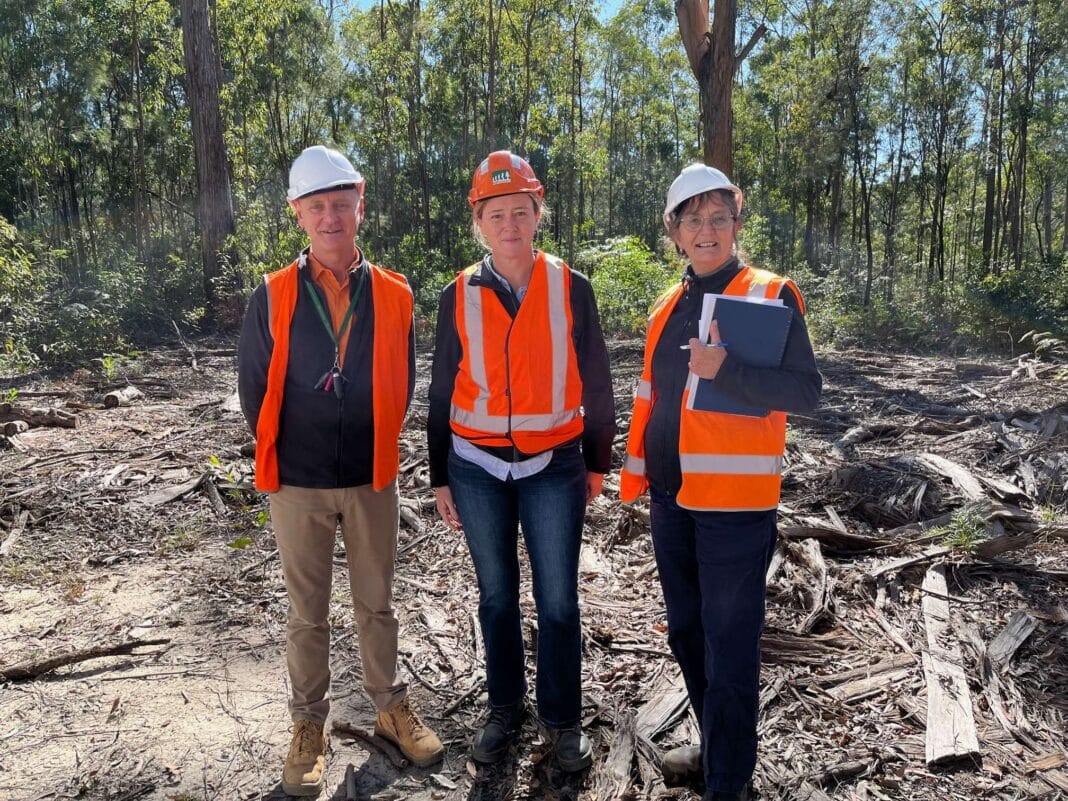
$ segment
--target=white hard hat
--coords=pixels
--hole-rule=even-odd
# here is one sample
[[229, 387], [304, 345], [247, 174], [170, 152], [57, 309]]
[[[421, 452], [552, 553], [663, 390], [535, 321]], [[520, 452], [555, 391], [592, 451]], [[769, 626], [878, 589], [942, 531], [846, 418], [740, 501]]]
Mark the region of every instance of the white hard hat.
[[291, 201], [317, 192], [353, 184], [362, 195], [364, 180], [362, 176], [342, 153], [319, 144], [305, 149], [295, 160], [290, 169], [287, 199]]
[[684, 168], [672, 183], [668, 191], [663, 219], [666, 228], [670, 228], [671, 214], [686, 200], [711, 190], [729, 190], [734, 194], [739, 214], [743, 204], [743, 191], [732, 183], [722, 171], [701, 163], [694, 163]]

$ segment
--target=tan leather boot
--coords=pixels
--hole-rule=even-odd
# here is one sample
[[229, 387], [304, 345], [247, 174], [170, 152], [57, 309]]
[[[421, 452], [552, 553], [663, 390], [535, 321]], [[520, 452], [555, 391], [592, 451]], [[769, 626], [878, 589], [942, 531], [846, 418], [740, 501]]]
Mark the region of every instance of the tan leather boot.
[[321, 792], [324, 782], [325, 758], [328, 742], [321, 725], [309, 720], [299, 720], [294, 723], [293, 736], [282, 776], [282, 786], [285, 793], [294, 796], [316, 796]]
[[375, 729], [375, 734], [384, 738], [395, 744], [408, 759], [417, 766], [426, 767], [440, 760], [443, 756], [444, 748], [438, 736], [423, 723], [411, 706], [409, 701], [406, 697], [402, 702], [389, 709], [378, 713]]

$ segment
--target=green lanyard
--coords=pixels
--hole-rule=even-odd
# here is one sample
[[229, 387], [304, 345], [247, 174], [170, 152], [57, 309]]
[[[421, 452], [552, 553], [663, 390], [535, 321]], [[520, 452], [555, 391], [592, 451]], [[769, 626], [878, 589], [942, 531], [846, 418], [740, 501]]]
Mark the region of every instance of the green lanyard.
[[341, 323], [339, 330], [335, 333], [330, 319], [313, 283], [305, 279], [304, 282], [320, 319], [335, 346], [335, 355], [332, 368], [322, 377], [316, 385], [316, 389], [332, 390], [340, 400], [343, 396], [343, 379], [340, 366], [340, 337], [346, 330], [358, 303], [365, 283], [362, 270], [358, 277], [355, 291]]

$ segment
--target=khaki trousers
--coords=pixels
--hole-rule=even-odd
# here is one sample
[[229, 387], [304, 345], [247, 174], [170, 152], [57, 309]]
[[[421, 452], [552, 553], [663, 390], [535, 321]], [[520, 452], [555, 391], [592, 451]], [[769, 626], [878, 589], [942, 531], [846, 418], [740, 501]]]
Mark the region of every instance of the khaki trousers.
[[315, 489], [285, 486], [269, 496], [271, 516], [289, 600], [286, 654], [291, 687], [290, 711], [293, 721], [304, 719], [324, 724], [329, 710], [329, 661], [330, 629], [328, 618], [331, 593], [332, 561], [338, 524], [344, 541], [365, 689], [379, 711], [390, 708], [404, 699], [408, 687], [397, 675], [398, 624], [392, 609], [392, 590], [399, 518], [396, 481], [377, 493], [371, 485], [333, 489]]

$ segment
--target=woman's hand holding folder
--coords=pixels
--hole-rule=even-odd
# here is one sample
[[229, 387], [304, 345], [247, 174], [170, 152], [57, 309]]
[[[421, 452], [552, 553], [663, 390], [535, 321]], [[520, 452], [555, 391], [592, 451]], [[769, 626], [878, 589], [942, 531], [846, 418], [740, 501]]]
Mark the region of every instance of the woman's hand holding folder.
[[709, 380], [714, 379], [727, 355], [726, 345], [721, 341], [717, 322], [712, 320], [709, 330], [710, 344], [704, 345], [696, 338], [690, 338], [689, 343], [690, 354], [689, 371], [701, 378]]

